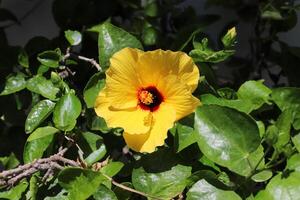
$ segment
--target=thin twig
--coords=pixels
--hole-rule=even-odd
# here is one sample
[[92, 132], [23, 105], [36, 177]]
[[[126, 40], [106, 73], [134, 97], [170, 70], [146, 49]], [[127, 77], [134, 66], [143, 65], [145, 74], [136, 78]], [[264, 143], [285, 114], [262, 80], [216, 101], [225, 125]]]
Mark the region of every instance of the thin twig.
[[144, 193], [140, 191], [134, 189], [121, 184], [115, 181], [110, 177], [104, 174], [102, 175], [107, 178], [107, 179], [111, 181], [112, 184], [120, 188], [131, 192], [134, 193], [138, 194], [145, 197], [151, 198], [157, 200], [163, 200], [160, 198], [156, 197], [149, 194]]

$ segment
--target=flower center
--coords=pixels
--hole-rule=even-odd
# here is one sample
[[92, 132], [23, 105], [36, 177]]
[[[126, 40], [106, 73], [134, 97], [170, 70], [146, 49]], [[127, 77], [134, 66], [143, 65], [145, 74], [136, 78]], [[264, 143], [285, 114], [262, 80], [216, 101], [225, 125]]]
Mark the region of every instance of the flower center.
[[163, 96], [161, 94], [157, 89], [157, 88], [153, 86], [148, 86], [150, 87], [140, 89], [138, 93], [138, 104], [142, 109], [146, 110], [150, 110], [151, 112], [156, 110], [160, 107], [159, 106], [163, 100]]

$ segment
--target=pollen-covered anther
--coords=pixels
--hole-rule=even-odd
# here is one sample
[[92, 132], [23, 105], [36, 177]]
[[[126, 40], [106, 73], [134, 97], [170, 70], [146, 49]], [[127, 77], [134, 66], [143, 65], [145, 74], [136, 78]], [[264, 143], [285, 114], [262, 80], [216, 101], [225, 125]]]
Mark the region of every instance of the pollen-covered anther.
[[146, 105], [149, 105], [153, 103], [154, 101], [154, 99], [153, 94], [148, 91], [144, 90], [142, 91], [140, 91], [139, 96], [139, 98], [140, 102], [141, 102]]

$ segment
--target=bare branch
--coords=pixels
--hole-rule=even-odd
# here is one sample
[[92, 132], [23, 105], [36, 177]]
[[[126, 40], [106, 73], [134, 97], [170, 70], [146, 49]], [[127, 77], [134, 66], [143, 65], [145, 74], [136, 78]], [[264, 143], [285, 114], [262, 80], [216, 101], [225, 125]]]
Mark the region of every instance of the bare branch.
[[61, 149], [58, 153], [53, 155], [48, 158], [43, 158], [36, 160], [31, 163], [26, 164], [18, 167], [14, 169], [4, 171], [0, 173], [0, 186], [12, 186], [19, 182], [22, 178], [29, 177], [38, 171], [46, 171], [46, 173], [44, 176], [43, 180], [48, 178], [50, 176], [56, 171], [54, 170], [62, 170], [64, 166], [61, 166], [61, 164], [69, 166], [74, 166], [79, 167], [79, 164], [72, 160], [63, 157], [65, 153], [67, 150], [67, 148], [63, 148], [65, 149]]

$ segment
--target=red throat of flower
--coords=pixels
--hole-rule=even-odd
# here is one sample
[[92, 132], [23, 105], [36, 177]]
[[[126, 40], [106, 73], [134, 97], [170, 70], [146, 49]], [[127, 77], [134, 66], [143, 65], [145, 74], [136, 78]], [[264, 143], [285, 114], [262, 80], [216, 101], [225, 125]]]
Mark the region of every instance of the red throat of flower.
[[138, 91], [137, 97], [138, 95], [138, 105], [144, 110], [149, 110], [152, 112], [156, 111], [159, 107], [159, 106], [164, 99], [162, 95], [157, 89], [155, 86], [148, 86], [150, 87], [142, 88]]

